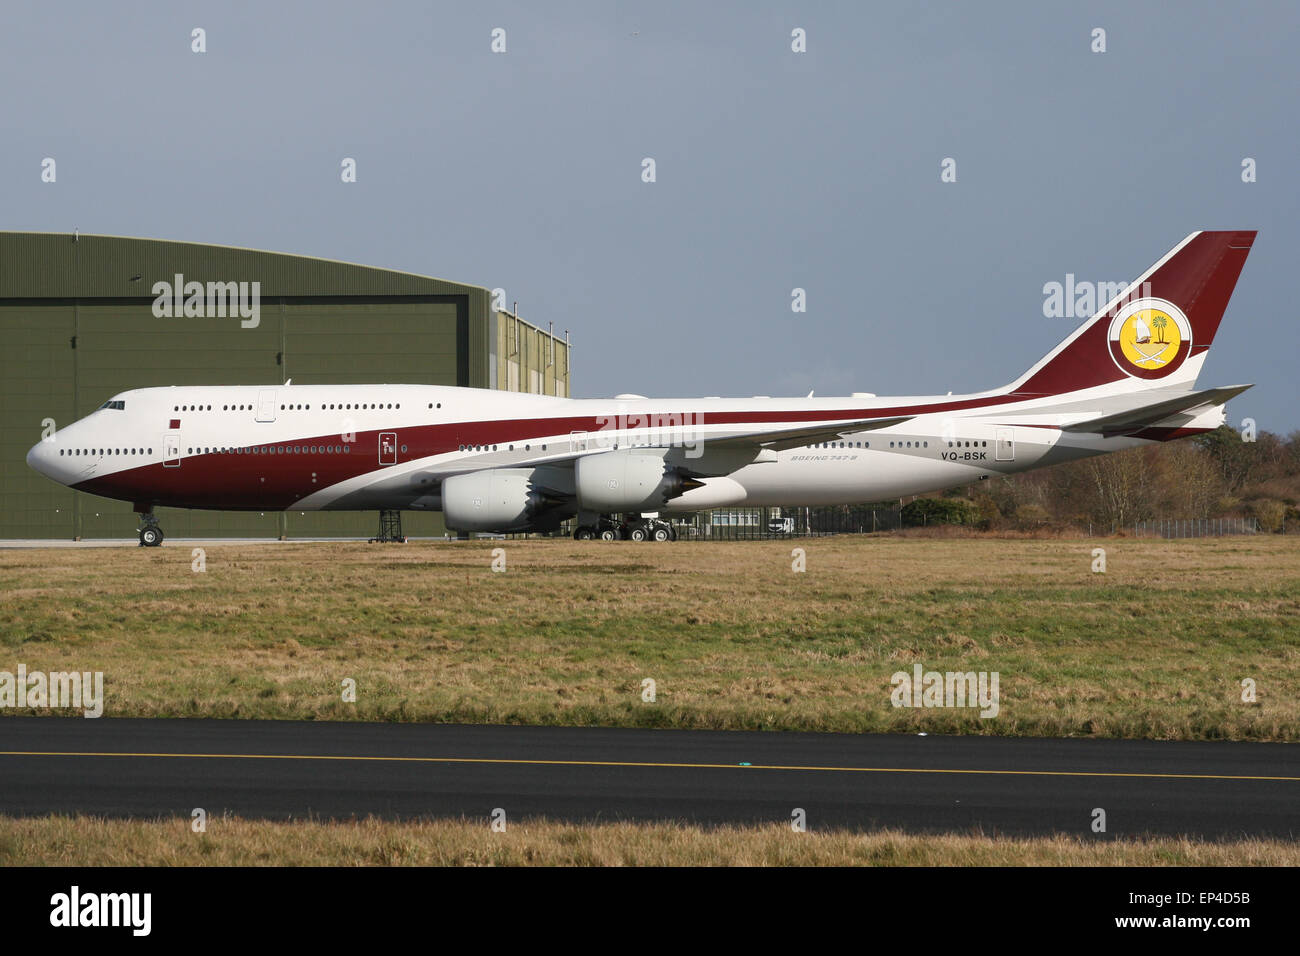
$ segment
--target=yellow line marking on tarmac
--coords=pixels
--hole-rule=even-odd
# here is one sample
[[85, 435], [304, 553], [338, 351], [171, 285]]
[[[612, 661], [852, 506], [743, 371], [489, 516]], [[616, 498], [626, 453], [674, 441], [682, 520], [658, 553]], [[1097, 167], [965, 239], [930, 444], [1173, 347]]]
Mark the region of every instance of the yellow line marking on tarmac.
[[664, 762], [564, 760], [548, 759], [288, 754], [147, 753], [110, 752], [0, 751], [0, 756], [104, 757], [346, 761], [556, 766], [693, 769], [728, 769], [820, 772], [1009, 775], [1064, 777], [1114, 777], [1156, 779], [1187, 779], [1300, 782], [1300, 776], [1284, 776], [1096, 771], [1012, 770], [781, 765]]

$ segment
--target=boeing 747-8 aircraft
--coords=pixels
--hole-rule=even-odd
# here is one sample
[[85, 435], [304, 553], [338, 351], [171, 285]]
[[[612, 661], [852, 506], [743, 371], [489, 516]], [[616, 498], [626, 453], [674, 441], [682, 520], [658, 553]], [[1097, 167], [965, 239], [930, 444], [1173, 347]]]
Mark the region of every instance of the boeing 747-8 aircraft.
[[[228, 510], [441, 510], [453, 530], [506, 532], [549, 530], [576, 515], [577, 537], [612, 536], [609, 514], [690, 512], [725, 506], [850, 504], [896, 498], [1215, 429], [1225, 420], [1224, 403], [1249, 385], [1196, 389], [1196, 381], [1255, 236], [1254, 231], [1212, 231], [1191, 234], [1034, 366], [1005, 387], [961, 396], [880, 397], [860, 392], [846, 398], [654, 399], [624, 394], [613, 399], [571, 399], [469, 388], [411, 385], [191, 385], [131, 390], [112, 396], [98, 410], [38, 443], [26, 456], [30, 467], [71, 488], [133, 503], [142, 516], [141, 544], [156, 546], [163, 541], [154, 506]], [[655, 524], [652, 536], [668, 536], [666, 524]]]

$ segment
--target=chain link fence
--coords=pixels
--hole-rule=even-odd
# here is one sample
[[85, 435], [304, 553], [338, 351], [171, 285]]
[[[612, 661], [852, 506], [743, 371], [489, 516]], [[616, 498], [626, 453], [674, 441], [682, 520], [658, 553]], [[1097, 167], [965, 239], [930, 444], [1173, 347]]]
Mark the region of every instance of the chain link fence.
[[1134, 522], [1134, 534], [1138, 537], [1183, 538], [1254, 534], [1260, 533], [1257, 519], [1253, 517], [1230, 517], [1226, 518], [1184, 519], [1154, 519]]
[[899, 529], [902, 525], [899, 506], [895, 505], [785, 508], [728, 508], [671, 519], [679, 539], [706, 540], [774, 540], [848, 534], [860, 534]]
[[[679, 516], [664, 516], [680, 540], [776, 540], [891, 531], [906, 527], [923, 527], [930, 523], [924, 520], [905, 523], [900, 503], [789, 508], [730, 508]], [[1076, 527], [1075, 534], [1085, 530], [1089, 537], [1112, 536], [1130, 528], [1135, 537], [1162, 538], [1185, 538], [1264, 534], [1255, 517], [1226, 517], [1202, 519], [1153, 519], [1138, 521], [1130, 525], [1090, 523]], [[562, 537], [572, 535], [572, 522], [567, 522], [554, 536]]]

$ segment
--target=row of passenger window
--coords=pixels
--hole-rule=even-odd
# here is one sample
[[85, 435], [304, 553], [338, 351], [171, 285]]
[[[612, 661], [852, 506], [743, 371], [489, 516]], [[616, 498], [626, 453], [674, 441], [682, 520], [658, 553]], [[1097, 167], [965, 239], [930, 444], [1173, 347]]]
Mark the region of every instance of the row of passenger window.
[[[870, 442], [833, 442], [816, 444], [809, 447], [816, 448], [870, 448]], [[904, 441], [900, 440], [889, 442], [889, 448], [928, 448], [928, 441]], [[964, 447], [987, 447], [987, 441], [964, 441]], [[963, 447], [963, 441], [947, 441], [947, 447]]]
[[[357, 403], [337, 404], [331, 403], [318, 406], [322, 410], [357, 410], [400, 409], [400, 403]], [[213, 411], [213, 405], [178, 405], [173, 407], [173, 411]], [[230, 404], [222, 406], [221, 411], [252, 411], [255, 406], [251, 404]], [[310, 410], [312, 405], [308, 404], [280, 404], [278, 408], [282, 411], [289, 410]]]
[[[401, 403], [328, 403], [319, 405], [320, 410], [366, 410], [401, 409]], [[176, 412], [193, 411], [212, 411], [214, 406], [210, 404], [175, 405], [172, 410]], [[228, 404], [221, 407], [221, 411], [252, 411], [256, 407], [251, 404]], [[311, 410], [311, 404], [280, 404], [279, 410]], [[125, 403], [110, 402], [101, 407], [123, 408]], [[428, 404], [428, 409], [441, 408], [441, 402]]]
[[[495, 444], [491, 445], [459, 445], [458, 450], [462, 452], [476, 452], [497, 451], [499, 446]], [[523, 450], [527, 451], [531, 451], [531, 444], [525, 444]], [[507, 450], [511, 451], [515, 450], [515, 444], [509, 444]], [[548, 450], [548, 445], [544, 444], [540, 446], [543, 451]], [[405, 451], [405, 445], [402, 450]]]
[[[187, 454], [212, 454], [261, 455], [292, 454], [350, 454], [351, 445], [332, 445], [324, 446], [312, 445], [310, 446], [263, 446], [241, 447], [195, 447], [187, 448]], [[404, 452], [407, 446], [402, 446]]]
[[[222, 447], [188, 447], [186, 454], [350, 454], [351, 448], [347, 445], [334, 445], [324, 446], [313, 445], [307, 446]], [[99, 448], [85, 449], [59, 449], [59, 456], [153, 455], [152, 448]], [[407, 446], [403, 445], [400, 450], [407, 451]]]
[[100, 455], [131, 455], [152, 454], [152, 448], [106, 449], [102, 448], [94, 449], [59, 449], [60, 456]]

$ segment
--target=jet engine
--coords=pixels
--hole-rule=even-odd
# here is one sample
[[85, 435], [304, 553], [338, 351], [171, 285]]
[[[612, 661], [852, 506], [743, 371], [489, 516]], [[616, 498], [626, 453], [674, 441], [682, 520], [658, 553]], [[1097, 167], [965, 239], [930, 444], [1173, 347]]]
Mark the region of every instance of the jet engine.
[[604, 513], [658, 511], [667, 501], [703, 484], [664, 462], [665, 449], [624, 449], [579, 458], [574, 465], [576, 492], [580, 508], [585, 511]]
[[446, 478], [441, 489], [442, 508], [447, 526], [458, 531], [491, 531], [498, 532], [544, 530], [558, 526], [560, 515], [554, 510], [566, 503], [566, 498], [551, 492], [537, 483], [534, 469], [494, 469]]

